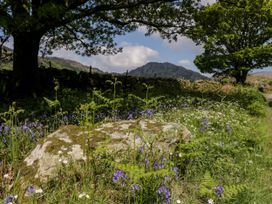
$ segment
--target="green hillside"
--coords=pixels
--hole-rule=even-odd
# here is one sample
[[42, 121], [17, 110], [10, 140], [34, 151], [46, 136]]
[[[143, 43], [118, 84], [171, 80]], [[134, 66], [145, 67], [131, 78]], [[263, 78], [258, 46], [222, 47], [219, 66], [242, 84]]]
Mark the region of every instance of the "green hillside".
[[[83, 71], [84, 72], [88, 72], [90, 71], [90, 67], [82, 64], [78, 62], [71, 60], [55, 57], [49, 57], [43, 58], [39, 57], [39, 63], [40, 67], [47, 68], [49, 68], [50, 66], [50, 61], [51, 63], [51, 67], [53, 68], [61, 69], [65, 69], [77, 72]], [[0, 70], [12, 70], [12, 62], [8, 63], [0, 63]], [[103, 73], [103, 71], [102, 71], [97, 68], [92, 68], [92, 72], [97, 73]], [[11, 51], [10, 49], [7, 50]]]

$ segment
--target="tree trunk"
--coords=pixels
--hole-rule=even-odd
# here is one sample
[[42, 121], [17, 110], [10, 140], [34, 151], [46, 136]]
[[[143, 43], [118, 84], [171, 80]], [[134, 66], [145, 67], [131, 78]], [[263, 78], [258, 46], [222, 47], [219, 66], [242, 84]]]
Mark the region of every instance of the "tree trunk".
[[239, 70], [235, 76], [234, 76], [236, 80], [236, 83], [239, 84], [245, 84], [246, 78], [247, 80], [248, 70], [240, 70], [240, 72]]
[[27, 33], [22, 33], [13, 35], [14, 39], [13, 63], [13, 71], [14, 77], [16, 81], [15, 88], [18, 91], [23, 94], [27, 94], [35, 92], [39, 88], [38, 69], [38, 57], [39, 47], [41, 36], [35, 33], [29, 32], [25, 32]]

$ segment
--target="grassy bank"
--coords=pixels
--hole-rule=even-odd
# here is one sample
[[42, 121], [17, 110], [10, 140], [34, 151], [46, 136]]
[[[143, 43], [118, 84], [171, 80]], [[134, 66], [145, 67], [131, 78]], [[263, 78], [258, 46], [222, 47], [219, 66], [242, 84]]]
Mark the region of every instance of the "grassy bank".
[[[22, 203], [151, 203], [260, 203], [268, 203], [271, 199], [271, 159], [272, 131], [271, 127], [272, 111], [266, 107], [262, 95], [253, 88], [233, 87], [223, 88], [223, 86], [212, 82], [205, 84], [188, 84], [183, 86], [184, 91], [177, 94], [159, 96], [156, 90], [156, 84], [138, 84], [134, 87], [142, 86], [141, 90], [124, 94], [120, 85], [114, 80], [110, 80], [105, 90], [94, 89], [87, 91], [81, 91], [74, 89], [59, 89], [59, 84], [55, 85], [55, 93], [44, 98], [28, 99], [21, 100], [16, 104], [5, 105], [1, 114], [2, 121], [0, 131], [0, 181], [3, 185], [0, 189], [0, 197], [4, 202], [18, 194], [17, 202]], [[164, 122], [173, 122], [185, 125], [192, 134], [192, 140], [188, 143], [179, 143], [174, 152], [162, 152], [147, 142], [139, 149], [129, 149], [121, 156], [117, 154], [110, 154], [101, 147], [88, 152], [90, 160], [86, 162], [64, 165], [55, 178], [40, 186], [29, 186], [27, 190], [30, 196], [25, 197], [17, 181], [21, 178], [20, 165], [28, 153], [42, 138], [62, 125], [72, 124], [93, 127], [106, 122], [128, 119], [139, 120], [143, 118]], [[160, 91], [167, 91], [169, 84], [165, 87], [161, 86]], [[149, 135], [145, 135], [147, 141]]]

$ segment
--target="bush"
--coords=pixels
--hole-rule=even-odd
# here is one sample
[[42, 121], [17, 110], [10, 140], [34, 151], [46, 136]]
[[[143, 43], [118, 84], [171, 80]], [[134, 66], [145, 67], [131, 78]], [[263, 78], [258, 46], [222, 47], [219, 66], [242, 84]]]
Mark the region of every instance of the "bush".
[[257, 89], [253, 88], [246, 87], [242, 87], [238, 86], [229, 93], [226, 97], [226, 99], [232, 101], [232, 102], [236, 102], [243, 108], [247, 110], [250, 114], [260, 116], [265, 114], [266, 99], [265, 98]]

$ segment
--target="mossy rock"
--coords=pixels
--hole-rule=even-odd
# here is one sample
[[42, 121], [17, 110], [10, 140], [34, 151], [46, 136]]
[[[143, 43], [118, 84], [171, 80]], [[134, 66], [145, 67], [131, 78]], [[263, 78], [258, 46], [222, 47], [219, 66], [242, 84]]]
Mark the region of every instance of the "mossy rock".
[[151, 120], [129, 120], [107, 123], [103, 124], [95, 128], [87, 130], [88, 128], [69, 125], [70, 126], [63, 126], [53, 133], [49, 135], [35, 147], [31, 153], [25, 158], [21, 166], [21, 185], [22, 189], [26, 189], [28, 185], [33, 185], [39, 187], [50, 179], [55, 177], [59, 169], [74, 162], [85, 161], [86, 157], [85, 153], [91, 148], [98, 148], [102, 147], [110, 152], [124, 152], [131, 148], [137, 148], [144, 145], [151, 146], [162, 152], [173, 151], [179, 142], [187, 142], [191, 139], [191, 134], [186, 128], [179, 124], [173, 123], [164, 123]]

